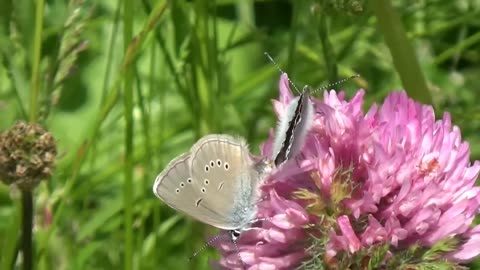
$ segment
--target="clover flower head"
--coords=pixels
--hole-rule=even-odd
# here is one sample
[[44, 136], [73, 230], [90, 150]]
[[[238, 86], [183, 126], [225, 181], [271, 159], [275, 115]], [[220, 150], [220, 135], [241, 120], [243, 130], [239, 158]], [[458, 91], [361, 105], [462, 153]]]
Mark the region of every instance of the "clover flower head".
[[[435, 119], [434, 108], [414, 101], [403, 91], [389, 93], [382, 105], [372, 105], [365, 113], [362, 108], [365, 91], [360, 90], [348, 101], [343, 92], [325, 91], [322, 100], [311, 97], [316, 113], [313, 124], [300, 154], [273, 172], [262, 187], [263, 196], [258, 205], [257, 217], [261, 220], [251, 229], [243, 233], [235, 244], [227, 240], [214, 243], [223, 256], [217, 264], [226, 269], [294, 269], [300, 266], [310, 269], [320, 265], [325, 269], [393, 269], [415, 265], [460, 267], [461, 263], [469, 262], [480, 254], [480, 227], [471, 223], [480, 210], [480, 188], [474, 185], [480, 171], [480, 161], [470, 162], [470, 149], [468, 143], [462, 140], [459, 128], [452, 125], [450, 115], [446, 112], [442, 119]], [[279, 85], [280, 98], [272, 103], [278, 116], [284, 115], [287, 106], [294, 97], [290, 89], [287, 76], [282, 74]], [[261, 149], [264, 159], [272, 158], [272, 133]]]

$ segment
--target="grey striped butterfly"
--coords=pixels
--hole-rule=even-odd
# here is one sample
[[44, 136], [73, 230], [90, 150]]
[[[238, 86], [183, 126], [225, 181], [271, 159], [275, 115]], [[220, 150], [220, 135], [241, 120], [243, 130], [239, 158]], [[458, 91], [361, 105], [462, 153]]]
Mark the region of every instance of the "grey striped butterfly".
[[313, 123], [314, 115], [314, 108], [309, 93], [308, 87], [304, 87], [302, 93], [288, 104], [285, 115], [280, 118], [279, 121], [273, 145], [273, 155], [274, 164], [278, 167], [285, 162], [296, 156], [302, 149], [308, 132]]
[[[281, 116], [278, 122], [273, 145], [273, 154], [272, 158], [276, 167], [280, 167], [284, 163], [292, 159], [299, 154], [305, 143], [307, 135], [313, 123], [315, 111], [310, 95], [310, 94], [344, 82], [353, 78], [359, 77], [359, 75], [357, 74], [349, 77], [319, 88], [315, 90], [311, 90], [308, 86], [305, 86], [299, 96], [294, 98], [287, 106], [285, 115]], [[286, 75], [278, 65], [268, 53], [264, 53], [282, 74]], [[296, 89], [297, 89], [294, 83], [287, 77], [288, 82]]]
[[155, 195], [171, 207], [188, 215], [202, 222], [218, 228], [230, 231], [232, 240], [236, 239], [241, 231], [248, 229], [255, 219], [257, 211], [256, 205], [260, 197], [260, 186], [272, 167], [267, 161], [256, 161], [250, 154], [247, 143], [241, 138], [237, 138], [227, 135], [214, 134], [205, 136], [196, 142], [188, 152], [180, 155], [171, 161], [157, 177], [153, 186], [153, 191]]

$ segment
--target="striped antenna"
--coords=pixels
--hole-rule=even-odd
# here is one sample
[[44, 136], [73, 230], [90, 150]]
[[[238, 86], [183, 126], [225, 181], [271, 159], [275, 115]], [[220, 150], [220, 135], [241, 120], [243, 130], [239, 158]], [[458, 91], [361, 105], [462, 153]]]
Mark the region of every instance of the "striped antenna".
[[[328, 89], [329, 88], [338, 85], [347, 81], [355, 78], [360, 77], [360, 74], [356, 74], [354, 75], [353, 75], [343, 79], [337, 81], [310, 91], [311, 94], [313, 94], [319, 91]], [[267, 57], [273, 64], [282, 74], [286, 74], [274, 60], [268, 53], [269, 52], [264, 52], [264, 53]], [[299, 94], [303, 92], [299, 91], [295, 84], [290, 79], [287, 74], [287, 79], [289, 82]]]
[[191, 256], [188, 259], [189, 262], [195, 257], [209, 246], [211, 246], [214, 242], [223, 237], [227, 237], [230, 236], [230, 239], [233, 243], [237, 253], [238, 258], [241, 263], [243, 267], [243, 269], [247, 269], [246, 268], [245, 264], [240, 254], [240, 251], [237, 244], [236, 239], [233, 239], [231, 235], [232, 231], [229, 231], [225, 233], [221, 233], [217, 235], [206, 243], [198, 250]]
[[343, 79], [337, 81], [324, 86], [318, 88], [309, 92], [311, 92], [311, 94], [313, 94], [319, 91], [328, 89], [329, 88], [345, 82], [352, 79], [359, 77], [360, 77], [360, 74], [356, 74], [354, 75], [353, 75]]
[[228, 233], [220, 233], [211, 239], [206, 243], [198, 250], [191, 256], [188, 259], [188, 261], [190, 261], [205, 249], [220, 238], [223, 237], [227, 237], [228, 235]]
[[[274, 60], [267, 52], [264, 52], [264, 53], [267, 57], [273, 64], [282, 74], [286, 74]], [[290, 79], [287, 74], [287, 78], [289, 82], [294, 88], [298, 93], [301, 93], [296, 86]]]

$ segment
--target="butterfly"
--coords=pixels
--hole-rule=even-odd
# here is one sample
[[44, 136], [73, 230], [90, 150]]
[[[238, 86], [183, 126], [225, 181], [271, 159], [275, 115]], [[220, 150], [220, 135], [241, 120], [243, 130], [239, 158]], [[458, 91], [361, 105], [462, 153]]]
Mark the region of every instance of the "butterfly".
[[256, 205], [260, 197], [260, 192], [259, 188], [273, 167], [268, 161], [262, 160], [258, 161], [252, 156], [244, 139], [222, 134], [212, 134], [199, 139], [188, 152], [181, 154], [172, 160], [157, 177], [153, 186], [153, 191], [155, 195], [171, 207], [188, 215], [202, 222], [218, 228], [230, 231], [232, 240], [236, 239], [242, 231], [248, 229], [255, 220], [257, 209]]
[[310, 97], [308, 86], [305, 86], [299, 97], [294, 98], [287, 106], [285, 114], [279, 119], [273, 145], [273, 160], [276, 167], [279, 167], [280, 165], [296, 156], [303, 148], [308, 132], [312, 125], [314, 118], [314, 107]]

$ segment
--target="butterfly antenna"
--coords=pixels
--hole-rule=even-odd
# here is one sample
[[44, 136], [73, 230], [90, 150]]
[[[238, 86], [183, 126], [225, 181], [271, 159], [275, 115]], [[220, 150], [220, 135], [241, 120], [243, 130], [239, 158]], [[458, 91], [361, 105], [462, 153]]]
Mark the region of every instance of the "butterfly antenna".
[[328, 89], [329, 88], [338, 85], [347, 81], [361, 76], [358, 74], [354, 74], [356, 75], [353, 75], [343, 79], [337, 81], [321, 87], [316, 89], [310, 92], [313, 94], [319, 91]]
[[238, 247], [237, 242], [236, 240], [232, 240], [233, 243], [237, 252], [237, 255], [239, 260], [242, 265], [242, 268], [245, 269], [246, 269], [246, 266], [242, 258], [241, 259], [240, 250]]
[[188, 258], [188, 261], [190, 261], [200, 253], [217, 240], [221, 237], [229, 236], [227, 235], [229, 234], [222, 233], [217, 235], [208, 241], [198, 250]]
[[[274, 60], [268, 53], [269, 52], [264, 52], [264, 53], [267, 57], [272, 63], [282, 74], [286, 74]], [[294, 88], [299, 94], [300, 92], [296, 86], [290, 79], [287, 74], [287, 79], [289, 82]]]

